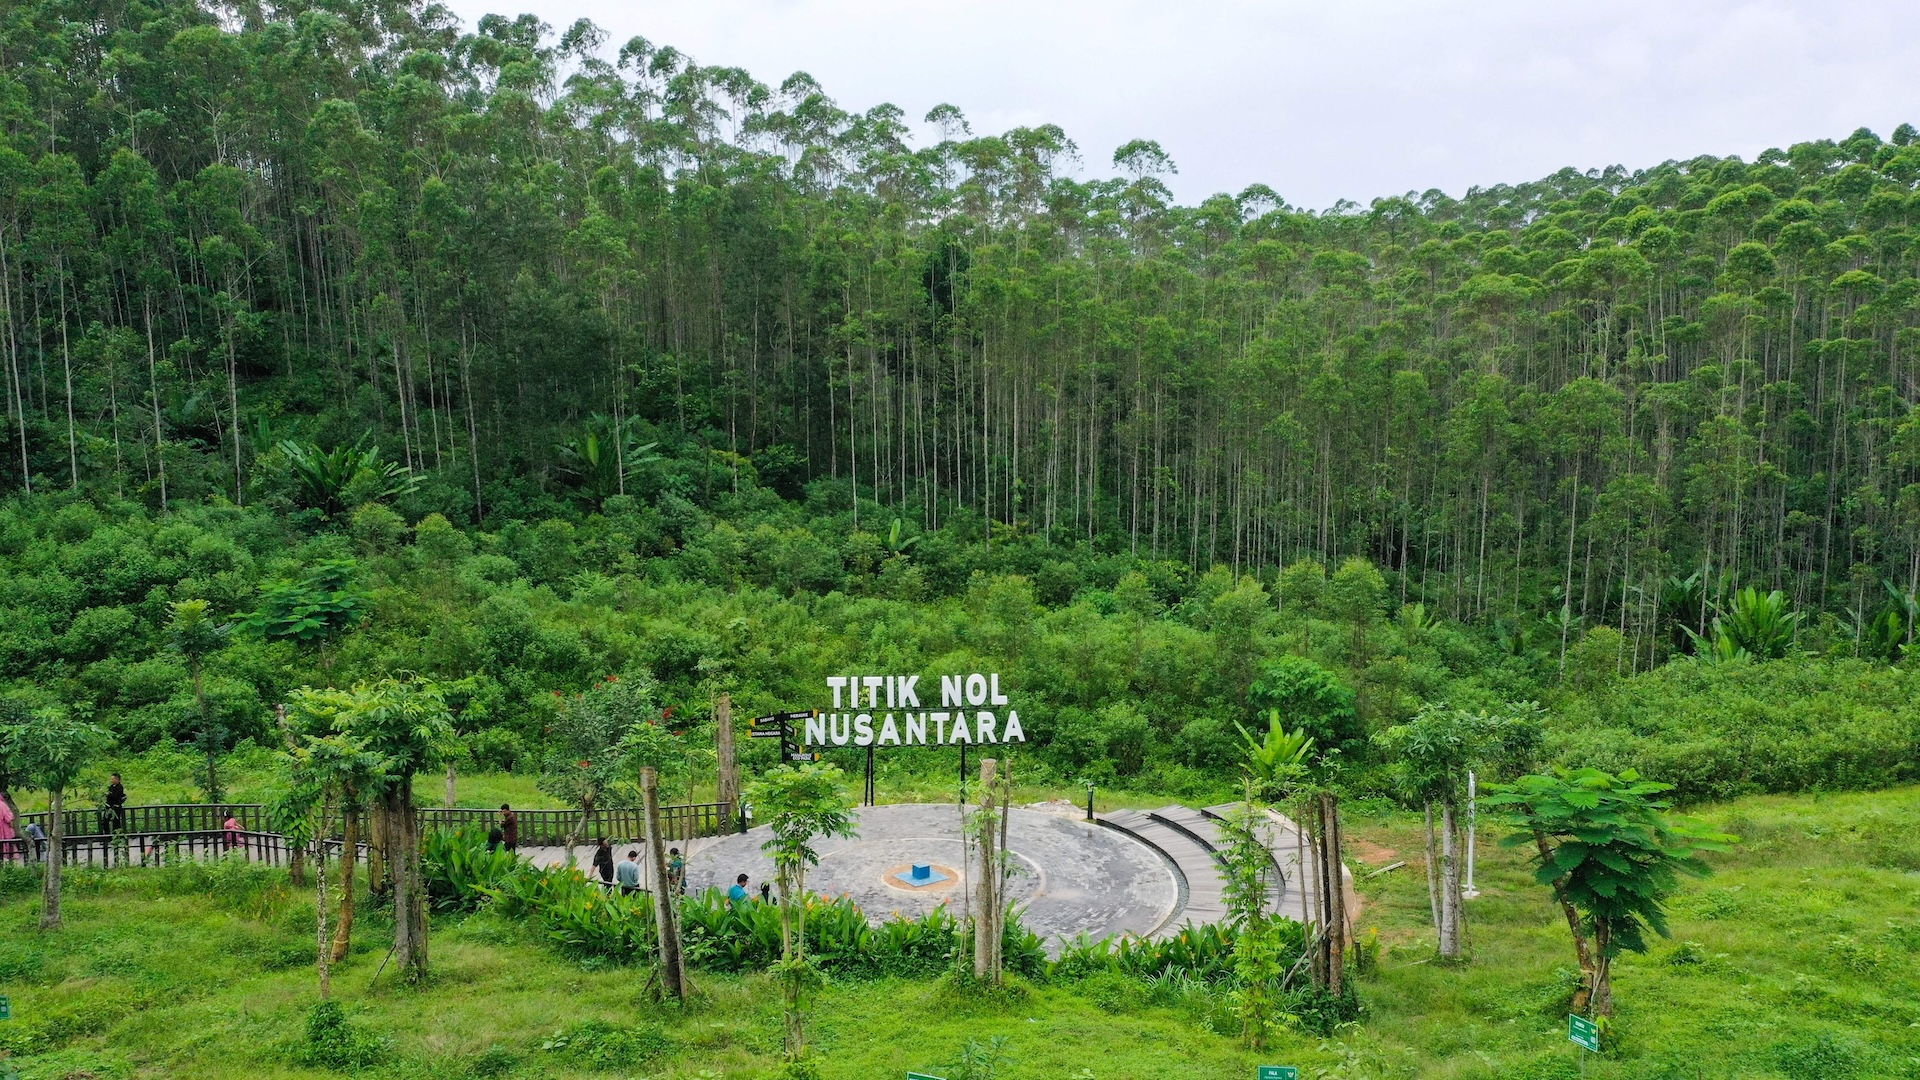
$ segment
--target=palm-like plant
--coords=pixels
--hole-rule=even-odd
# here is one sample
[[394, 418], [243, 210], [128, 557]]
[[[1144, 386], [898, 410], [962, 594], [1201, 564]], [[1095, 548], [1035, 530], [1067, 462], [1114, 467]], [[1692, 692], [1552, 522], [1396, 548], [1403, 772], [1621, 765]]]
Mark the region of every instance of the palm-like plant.
[[285, 458], [300, 503], [330, 519], [346, 509], [350, 501], [363, 502], [392, 498], [415, 490], [424, 479], [400, 463], [383, 460], [378, 446], [363, 449], [360, 442], [324, 450], [311, 443], [302, 444], [284, 439], [277, 447]]
[[1716, 632], [1723, 632], [1740, 648], [1757, 659], [1775, 659], [1785, 656], [1793, 646], [1801, 613], [1793, 611], [1785, 594], [1777, 589], [1762, 595], [1756, 588], [1749, 586], [1738, 591], [1714, 621]]
[[1298, 775], [1305, 768], [1314, 747], [1314, 740], [1302, 727], [1287, 732], [1280, 718], [1278, 708], [1268, 712], [1269, 726], [1263, 738], [1257, 739], [1247, 728], [1236, 721], [1235, 725], [1244, 742], [1246, 758], [1243, 766], [1254, 781], [1265, 791], [1279, 786]]
[[563, 440], [556, 448], [559, 458], [558, 468], [582, 494], [596, 500], [625, 492], [628, 485], [643, 467], [663, 459], [655, 452], [658, 443], [638, 443], [630, 432], [615, 432], [612, 425], [605, 416], [596, 414], [589, 418], [581, 433]]

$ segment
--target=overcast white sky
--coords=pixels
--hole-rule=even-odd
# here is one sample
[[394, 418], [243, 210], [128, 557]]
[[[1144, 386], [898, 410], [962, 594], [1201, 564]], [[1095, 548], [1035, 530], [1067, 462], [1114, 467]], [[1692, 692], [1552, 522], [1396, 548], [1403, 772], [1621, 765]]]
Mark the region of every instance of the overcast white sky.
[[1179, 165], [1169, 184], [1184, 203], [1263, 181], [1293, 204], [1310, 208], [1437, 187], [1456, 195], [1469, 186], [1537, 178], [1563, 166], [1648, 165], [1703, 153], [1741, 155], [1868, 126], [1885, 138], [1902, 120], [1920, 124], [1920, 3], [1870, 0], [1434, 0], [1424, 3], [1369, 0], [1162, 2], [1095, 0], [450, 0], [468, 24], [482, 12], [533, 13], [560, 30], [584, 15], [610, 32], [609, 50], [635, 35], [681, 49], [703, 64], [744, 67], [770, 86], [797, 70], [809, 72], [847, 110], [892, 101], [916, 120], [942, 101], [959, 106], [979, 134], [1046, 122], [1059, 123], [1080, 148], [1083, 173], [1109, 175], [1113, 149], [1132, 138], [1156, 139]]

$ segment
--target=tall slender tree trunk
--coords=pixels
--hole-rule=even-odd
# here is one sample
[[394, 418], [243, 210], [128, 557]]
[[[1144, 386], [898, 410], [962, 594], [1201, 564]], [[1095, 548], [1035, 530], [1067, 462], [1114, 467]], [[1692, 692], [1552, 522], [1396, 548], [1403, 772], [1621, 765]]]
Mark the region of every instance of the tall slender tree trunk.
[[646, 837], [654, 872], [654, 904], [661, 980], [666, 993], [677, 1000], [685, 997], [685, 978], [677, 916], [677, 894], [668, 876], [665, 848], [666, 839], [661, 824], [657, 771], [649, 765], [641, 769], [641, 783], [644, 806]]
[[[1580, 915], [1571, 903], [1561, 900], [1560, 905], [1574, 943], [1577, 963], [1582, 976], [1582, 987], [1576, 991], [1572, 1004], [1573, 1012], [1583, 1012], [1587, 1011], [1598, 975], [1593, 952], [1590, 947]], [[1551, 864], [1552, 852], [1544, 835], [1535, 832], [1536, 848], [1544, 864]]]
[[974, 920], [975, 930], [974, 974], [976, 979], [990, 985], [998, 985], [1002, 979], [999, 953], [1000, 937], [998, 921], [1001, 904], [997, 888], [999, 880], [997, 823], [994, 817], [999, 803], [994, 787], [997, 764], [995, 759], [988, 758], [981, 761], [980, 780], [982, 795], [975, 819], [980, 825], [977, 843], [981, 856], [981, 872], [978, 879], [978, 902]]
[[167, 510], [167, 481], [164, 454], [164, 441], [162, 419], [157, 387], [157, 356], [152, 321], [152, 308], [150, 295], [143, 292], [143, 312], [147, 343], [150, 400], [154, 427], [154, 441], [157, 475], [159, 487], [159, 510], [164, 515]]
[[324, 837], [317, 837], [315, 862], [317, 885], [316, 917], [317, 921], [316, 942], [316, 954], [320, 1000], [324, 1001], [330, 999], [331, 985], [331, 963], [335, 958], [331, 953], [338, 949], [337, 942], [331, 951], [329, 947], [328, 918], [329, 899], [326, 870], [327, 864], [324, 849]]
[[1443, 845], [1440, 936], [1440, 956], [1446, 960], [1458, 960], [1463, 954], [1461, 915], [1461, 882], [1460, 839], [1456, 810], [1450, 799], [1441, 802], [1442, 816], [1442, 841]]
[[[352, 931], [356, 913], [355, 876], [357, 853], [360, 837], [360, 811], [351, 801], [352, 793], [343, 816], [341, 859], [341, 895], [339, 917], [330, 953], [334, 961], [343, 960], [350, 950]], [[324, 874], [324, 848], [316, 861]]]
[[51, 823], [49, 845], [44, 869], [43, 890], [43, 902], [40, 925], [43, 930], [62, 926], [61, 898], [64, 839], [64, 790], [55, 786], [49, 793], [49, 804]]
[[384, 895], [390, 891], [386, 859], [388, 837], [386, 804], [384, 799], [374, 799], [368, 803], [369, 825], [369, 859], [368, 878], [370, 894], [376, 896]]
[[1441, 926], [1441, 915], [1439, 879], [1439, 859], [1435, 829], [1432, 802], [1427, 800], [1424, 807], [1426, 873], [1432, 922], [1438, 932]]
[[1337, 797], [1328, 791], [1319, 796], [1325, 825], [1326, 843], [1322, 846], [1325, 865], [1325, 878], [1328, 882], [1327, 929], [1328, 954], [1327, 989], [1336, 998], [1344, 992], [1344, 960], [1348, 933], [1342, 855], [1343, 840]]
[[1594, 945], [1592, 957], [1591, 997], [1588, 1007], [1592, 1016], [1611, 1017], [1614, 1011], [1610, 979], [1611, 959], [1609, 955], [1609, 943], [1608, 927], [1603, 921], [1594, 927]]
[[429, 970], [425, 898], [419, 870], [418, 834], [411, 781], [409, 777], [396, 782], [386, 795], [389, 870], [393, 881], [396, 962], [408, 982], [420, 982], [428, 976]]

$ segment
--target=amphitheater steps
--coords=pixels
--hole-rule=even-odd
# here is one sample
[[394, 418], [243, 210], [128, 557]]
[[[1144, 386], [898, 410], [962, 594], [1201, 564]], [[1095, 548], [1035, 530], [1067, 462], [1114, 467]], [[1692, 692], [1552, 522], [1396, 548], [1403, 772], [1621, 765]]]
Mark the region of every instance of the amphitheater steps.
[[[1101, 824], [1129, 833], [1161, 854], [1174, 870], [1180, 897], [1166, 920], [1148, 936], [1160, 939], [1171, 935], [1186, 923], [1203, 924], [1226, 920], [1225, 881], [1218, 854], [1226, 843], [1221, 826], [1226, 816], [1237, 808], [1231, 803], [1199, 810], [1175, 805], [1148, 811], [1124, 810], [1097, 816]], [[1304, 892], [1293, 884], [1304, 880], [1297, 863], [1294, 834], [1283, 818], [1270, 815], [1262, 837], [1274, 860], [1276, 878], [1272, 900], [1278, 913], [1298, 919], [1305, 917]]]
[[[1167, 821], [1163, 811], [1144, 812], [1127, 810], [1099, 816], [1103, 823], [1130, 833], [1162, 853], [1173, 865], [1182, 883], [1182, 899], [1168, 919], [1150, 937], [1163, 938], [1177, 932], [1181, 926], [1189, 922], [1200, 924], [1222, 921], [1226, 915], [1223, 893], [1224, 883], [1211, 846], [1192, 831]], [[1164, 809], [1180, 811], [1185, 808], [1173, 807]]]

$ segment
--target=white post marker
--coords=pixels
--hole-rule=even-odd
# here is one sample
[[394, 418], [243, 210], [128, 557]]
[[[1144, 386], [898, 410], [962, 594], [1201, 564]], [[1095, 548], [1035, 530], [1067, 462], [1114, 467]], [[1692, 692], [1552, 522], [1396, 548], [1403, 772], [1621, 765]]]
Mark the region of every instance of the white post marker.
[[1480, 895], [1474, 884], [1475, 831], [1477, 815], [1477, 783], [1475, 773], [1469, 771], [1469, 793], [1466, 882], [1462, 893], [1463, 899], [1471, 899]]

